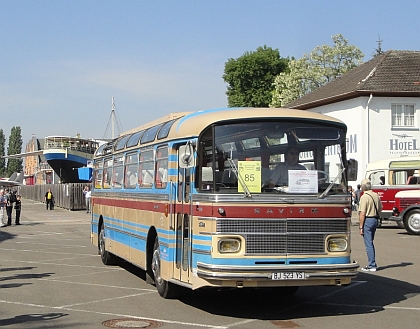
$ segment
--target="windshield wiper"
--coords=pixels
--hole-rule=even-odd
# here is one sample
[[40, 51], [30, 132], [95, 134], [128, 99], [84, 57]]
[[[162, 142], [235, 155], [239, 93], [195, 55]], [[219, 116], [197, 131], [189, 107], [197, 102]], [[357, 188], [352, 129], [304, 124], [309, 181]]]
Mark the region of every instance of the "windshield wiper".
[[339, 177], [342, 176], [343, 173], [346, 169], [344, 165], [342, 160], [341, 153], [339, 153], [340, 162], [342, 166], [342, 169], [325, 190], [319, 197], [320, 198], [324, 198], [328, 193], [331, 189]]
[[236, 166], [234, 162], [230, 156], [229, 158], [227, 158], [228, 161], [232, 170], [237, 178], [239, 183], [243, 189], [244, 191], [244, 196], [247, 197], [252, 197], [250, 191], [241, 175], [240, 175]]

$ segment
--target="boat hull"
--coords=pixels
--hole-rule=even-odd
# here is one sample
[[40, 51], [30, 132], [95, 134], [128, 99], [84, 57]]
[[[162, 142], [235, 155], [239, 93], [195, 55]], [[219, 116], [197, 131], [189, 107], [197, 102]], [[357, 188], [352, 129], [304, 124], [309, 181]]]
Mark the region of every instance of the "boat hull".
[[86, 182], [86, 180], [80, 179], [78, 173], [77, 169], [83, 167], [87, 167], [88, 161], [92, 160], [92, 155], [70, 150], [64, 150], [60, 149], [54, 150], [51, 149], [47, 151], [44, 151], [44, 155], [47, 162], [51, 167], [54, 171], [60, 178], [61, 183], [73, 183]]

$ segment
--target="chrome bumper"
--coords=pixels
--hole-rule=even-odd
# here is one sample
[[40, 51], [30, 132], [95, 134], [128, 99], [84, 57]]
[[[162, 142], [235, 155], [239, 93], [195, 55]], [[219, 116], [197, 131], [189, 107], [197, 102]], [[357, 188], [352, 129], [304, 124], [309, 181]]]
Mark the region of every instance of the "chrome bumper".
[[312, 279], [327, 279], [352, 278], [356, 277], [359, 264], [355, 262], [348, 264], [320, 265], [290, 266], [269, 266], [247, 267], [238, 266], [212, 265], [197, 262], [197, 276], [203, 279], [212, 280], [212, 279], [223, 280], [271, 280], [272, 273], [283, 272], [294, 272], [301, 271], [305, 272], [305, 280]]

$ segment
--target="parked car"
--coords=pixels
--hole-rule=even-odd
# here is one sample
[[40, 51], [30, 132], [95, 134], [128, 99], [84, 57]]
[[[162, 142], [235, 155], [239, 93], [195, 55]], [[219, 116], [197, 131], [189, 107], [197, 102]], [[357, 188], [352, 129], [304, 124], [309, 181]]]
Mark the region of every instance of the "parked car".
[[418, 188], [417, 190], [401, 191], [395, 194], [395, 204], [392, 215], [389, 219], [403, 224], [408, 233], [414, 235], [420, 235], [420, 191]]
[[[416, 190], [420, 190], [420, 156], [407, 156], [377, 161], [368, 164], [367, 167], [366, 178], [369, 178], [372, 184], [372, 190], [378, 194], [381, 200], [383, 207], [380, 220], [378, 224], [381, 225], [382, 220], [389, 219], [393, 214], [393, 210], [396, 205], [395, 196], [401, 191]], [[396, 221], [400, 228], [404, 228], [403, 222]]]

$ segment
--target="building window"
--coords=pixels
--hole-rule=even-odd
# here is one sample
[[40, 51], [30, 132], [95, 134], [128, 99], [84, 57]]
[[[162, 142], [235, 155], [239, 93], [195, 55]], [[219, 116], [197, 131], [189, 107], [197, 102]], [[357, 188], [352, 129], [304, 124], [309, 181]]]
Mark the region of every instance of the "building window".
[[391, 105], [392, 115], [392, 126], [395, 127], [414, 127], [414, 105], [402, 104], [393, 104]]

